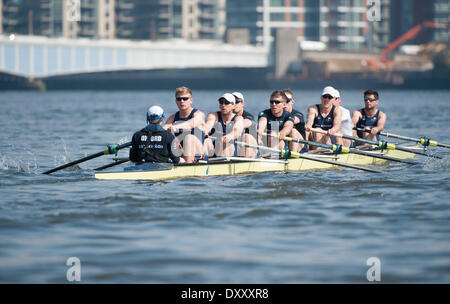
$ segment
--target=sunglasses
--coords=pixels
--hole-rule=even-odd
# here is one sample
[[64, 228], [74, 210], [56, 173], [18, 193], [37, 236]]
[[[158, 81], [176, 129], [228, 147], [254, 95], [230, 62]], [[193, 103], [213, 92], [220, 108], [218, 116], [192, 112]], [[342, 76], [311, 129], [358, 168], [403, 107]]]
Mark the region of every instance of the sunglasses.
[[240, 100], [236, 100], [236, 104], [242, 103], [244, 101]]
[[190, 97], [176, 97], [176, 101], [186, 101], [190, 99]]
[[220, 105], [229, 105], [234, 103], [227, 101], [229, 100], [224, 99], [220, 99], [219, 102]]
[[270, 100], [270, 104], [277, 104], [277, 105], [283, 102], [284, 101], [276, 100]]
[[364, 101], [368, 101], [372, 102], [378, 100], [375, 98], [366, 98], [368, 97], [364, 98]]
[[330, 100], [335, 98], [330, 95], [323, 95], [322, 98], [326, 99], [330, 99]]

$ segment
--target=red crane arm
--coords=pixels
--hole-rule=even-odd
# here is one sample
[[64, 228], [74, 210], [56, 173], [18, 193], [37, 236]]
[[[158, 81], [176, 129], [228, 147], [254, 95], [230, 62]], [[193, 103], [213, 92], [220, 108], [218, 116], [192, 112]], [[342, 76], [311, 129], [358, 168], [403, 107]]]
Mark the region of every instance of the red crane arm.
[[421, 32], [424, 27], [431, 28], [450, 28], [450, 24], [446, 23], [438, 23], [426, 21], [421, 24], [417, 25], [410, 30], [406, 33], [395, 40], [391, 43], [385, 48], [383, 50], [381, 54], [381, 62], [385, 63], [385, 64], [389, 62], [387, 58], [390, 53], [407, 41], [414, 38]]

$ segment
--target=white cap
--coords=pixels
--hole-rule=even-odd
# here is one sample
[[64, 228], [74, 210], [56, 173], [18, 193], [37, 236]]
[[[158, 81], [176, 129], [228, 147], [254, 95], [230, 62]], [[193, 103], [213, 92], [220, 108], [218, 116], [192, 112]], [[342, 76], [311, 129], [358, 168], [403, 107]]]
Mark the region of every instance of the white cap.
[[336, 93], [336, 97], [335, 95], [336, 98], [340, 98], [340, 94], [339, 90], [335, 89]]
[[324, 88], [321, 96], [327, 95], [331, 95], [334, 98], [338, 97], [339, 93], [338, 94], [337, 90], [330, 86], [328, 86]]
[[244, 97], [242, 93], [238, 92], [235, 92], [231, 94], [234, 95], [236, 98], [241, 100], [244, 101]]
[[225, 93], [222, 97], [219, 98], [219, 100], [223, 98], [227, 100], [227, 101], [232, 103], [234, 104], [236, 103], [236, 99], [234, 95], [229, 93]]
[[163, 109], [159, 106], [153, 106], [149, 108], [147, 112], [147, 119], [150, 120], [158, 120], [162, 118], [164, 118], [164, 113]]
[[284, 93], [288, 100], [289, 101], [293, 99], [293, 96], [290, 94], [286, 92], [287, 93]]

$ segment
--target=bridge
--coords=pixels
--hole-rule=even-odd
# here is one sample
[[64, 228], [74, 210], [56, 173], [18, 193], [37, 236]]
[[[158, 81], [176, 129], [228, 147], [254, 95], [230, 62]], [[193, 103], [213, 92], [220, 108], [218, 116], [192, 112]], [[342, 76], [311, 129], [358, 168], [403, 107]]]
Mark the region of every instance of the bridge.
[[159, 41], [100, 40], [58, 38], [38, 36], [0, 35], [0, 72], [33, 79], [44, 79], [48, 77], [54, 77], [88, 73], [112, 72], [138, 70], [218, 68], [264, 68], [268, 67], [269, 53], [268, 48], [247, 45], [241, 46], [231, 45], [216, 41], [190, 41], [178, 39]]

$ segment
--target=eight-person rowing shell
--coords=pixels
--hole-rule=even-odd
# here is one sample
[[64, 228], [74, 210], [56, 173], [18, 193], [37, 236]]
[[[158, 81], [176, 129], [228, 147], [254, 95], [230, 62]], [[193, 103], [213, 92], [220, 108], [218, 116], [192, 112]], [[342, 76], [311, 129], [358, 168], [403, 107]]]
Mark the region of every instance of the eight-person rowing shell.
[[[136, 163], [196, 163], [201, 156], [205, 159], [219, 157], [236, 158], [261, 160], [262, 151], [278, 151], [279, 157], [288, 158], [293, 156], [300, 159], [302, 154], [307, 160], [306, 149], [313, 150], [318, 147], [331, 150], [334, 154], [349, 153], [361, 154], [365, 152], [355, 150], [354, 142], [358, 145], [362, 143], [371, 145], [386, 151], [395, 150], [437, 158], [441, 157], [406, 147], [393, 144], [379, 139], [380, 136], [402, 139], [420, 144], [425, 148], [432, 146], [450, 148], [450, 145], [442, 144], [428, 138], [414, 138], [383, 132], [387, 118], [386, 114], [377, 108], [379, 101], [379, 93], [373, 89], [364, 92], [364, 108], [354, 112], [351, 121], [348, 110], [341, 106], [341, 93], [336, 89], [328, 85], [322, 91], [320, 104], [313, 105], [308, 108], [307, 123], [304, 122], [303, 114], [292, 107], [295, 101], [293, 92], [289, 89], [274, 91], [270, 97], [270, 108], [259, 113], [257, 126], [251, 113], [244, 110], [244, 96], [241, 92], [227, 93], [218, 99], [220, 111], [209, 113], [205, 123], [204, 113], [193, 107], [192, 91], [186, 87], [176, 88], [175, 101], [179, 111], [169, 117], [163, 127], [165, 115], [161, 106], [151, 106], [147, 112], [147, 126], [133, 135], [131, 142], [119, 145], [111, 145], [105, 150], [44, 172], [48, 174], [103, 155], [117, 154], [118, 150], [131, 146], [129, 160]], [[396, 161], [393, 157], [371, 154], [370, 157]], [[116, 164], [109, 164], [101, 168], [107, 168]], [[123, 163], [126, 159], [116, 163]]]

